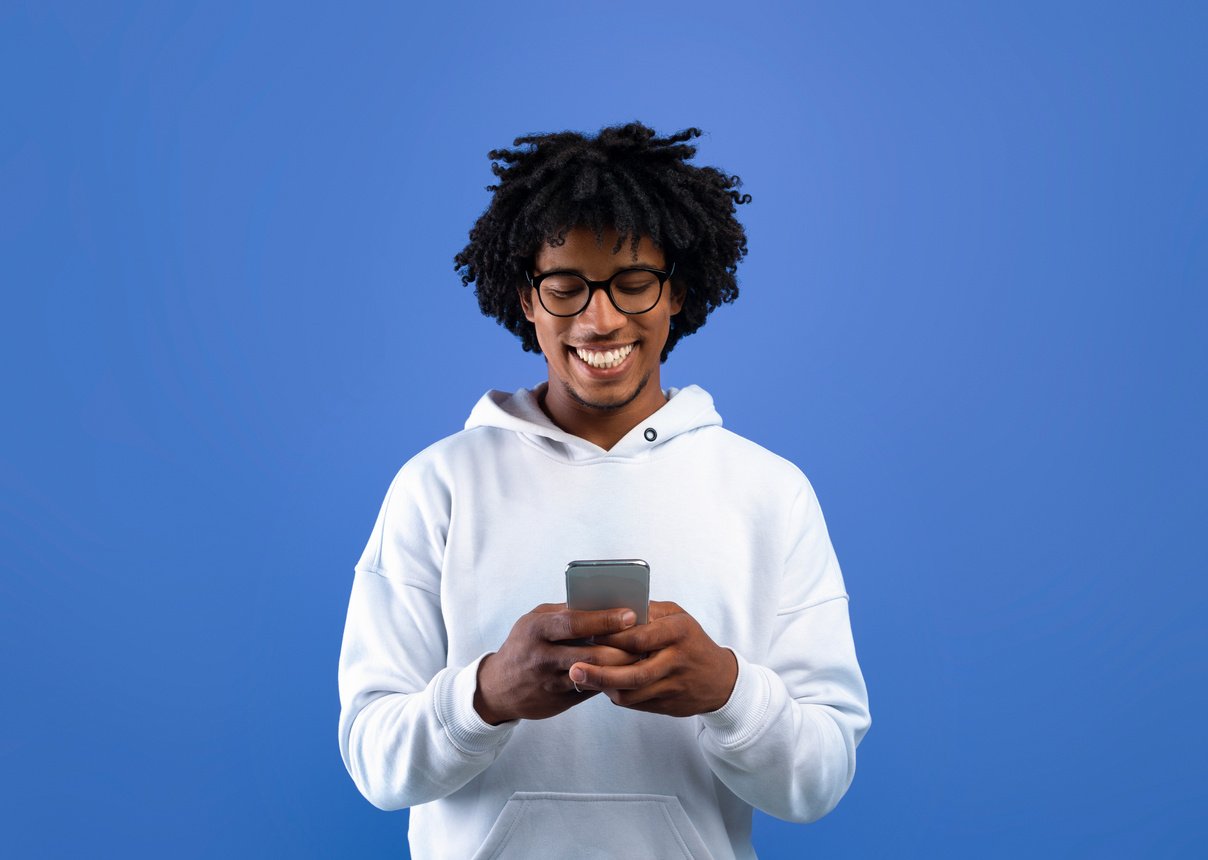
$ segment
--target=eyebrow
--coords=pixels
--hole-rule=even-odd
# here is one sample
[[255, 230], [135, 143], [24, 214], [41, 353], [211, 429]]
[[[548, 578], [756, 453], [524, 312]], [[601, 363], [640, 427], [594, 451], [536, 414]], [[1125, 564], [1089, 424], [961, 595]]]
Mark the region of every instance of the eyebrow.
[[[576, 269], [564, 267], [555, 267], [544, 271], [534, 271], [533, 276], [535, 277], [547, 274], [558, 273], [567, 273], [576, 275], [586, 280], [592, 280], [587, 275]], [[638, 262], [615, 269], [610, 278], [622, 271], [635, 268], [644, 269], [649, 269], [661, 272], [667, 271], [664, 267], [657, 266], [649, 263]]]

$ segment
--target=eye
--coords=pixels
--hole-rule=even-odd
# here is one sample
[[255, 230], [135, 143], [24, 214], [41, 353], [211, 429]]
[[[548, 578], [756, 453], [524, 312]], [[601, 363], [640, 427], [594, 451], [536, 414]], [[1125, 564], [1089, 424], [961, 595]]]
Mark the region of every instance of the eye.
[[573, 275], [552, 274], [541, 281], [541, 290], [544, 295], [556, 298], [567, 298], [581, 294], [586, 288], [586, 284], [579, 278]]
[[627, 294], [639, 294], [649, 289], [658, 288], [658, 278], [653, 273], [643, 270], [629, 270], [619, 274], [613, 282], [613, 288]]

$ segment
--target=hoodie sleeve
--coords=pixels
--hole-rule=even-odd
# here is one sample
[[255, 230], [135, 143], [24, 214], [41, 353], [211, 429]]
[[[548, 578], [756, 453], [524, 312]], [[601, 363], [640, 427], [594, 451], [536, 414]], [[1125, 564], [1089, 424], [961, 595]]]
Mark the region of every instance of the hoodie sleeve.
[[781, 593], [770, 647], [765, 664], [756, 664], [735, 651], [740, 671], [729, 701], [719, 710], [701, 715], [700, 747], [714, 772], [737, 796], [773, 816], [795, 822], [812, 822], [832, 811], [852, 783], [856, 764], [856, 748], [871, 724], [866, 687], [857, 661], [849, 620], [848, 597], [817, 498], [807, 480], [792, 507]]
[[472, 706], [481, 655], [467, 666], [447, 666], [447, 640], [440, 599], [440, 574], [450, 510], [450, 498], [439, 479], [411, 462], [400, 471], [386, 496], [368, 544], [355, 570], [339, 661], [338, 680], [340, 698], [339, 745], [344, 764], [360, 792], [378, 809], [395, 810], [442, 798], [466, 784], [495, 760], [517, 723], [493, 726], [483, 721]]

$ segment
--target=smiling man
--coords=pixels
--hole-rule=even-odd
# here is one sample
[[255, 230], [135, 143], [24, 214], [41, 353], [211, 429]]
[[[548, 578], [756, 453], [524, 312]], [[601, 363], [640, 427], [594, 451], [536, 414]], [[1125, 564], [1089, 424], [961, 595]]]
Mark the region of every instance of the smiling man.
[[[847, 593], [814, 490], [798, 467], [722, 427], [711, 397], [698, 385], [663, 389], [660, 369], [679, 339], [698, 330], [715, 307], [737, 298], [736, 265], [746, 252], [746, 234], [735, 218], [738, 178], [690, 164], [696, 128], [663, 139], [638, 122], [586, 135], [570, 132], [517, 138], [516, 149], [490, 152], [500, 184], [455, 261], [483, 309], [545, 358], [548, 378], [531, 389], [486, 392], [461, 431], [416, 454], [395, 475], [355, 571], [339, 666], [341, 755], [359, 791], [382, 810], [412, 807], [409, 835], [413, 856], [426, 858], [643, 857], [750, 858], [753, 808], [792, 821], [811, 822], [832, 811], [853, 781], [858, 745], [870, 726], [867, 694], [852, 642]], [[647, 623], [625, 605], [590, 611], [567, 608], [564, 574], [571, 559], [638, 559], [650, 563]]]
[[683, 290], [670, 285], [663, 253], [646, 237], [640, 237], [628, 261], [611, 250], [622, 244], [615, 228], [604, 229], [600, 241], [591, 229], [578, 227], [568, 230], [561, 245], [542, 245], [534, 259], [534, 274], [527, 278], [529, 287], [518, 294], [526, 319], [533, 324], [540, 349], [548, 361], [549, 385], [542, 391], [540, 403], [556, 425], [607, 450], [634, 426], [667, 402], [660, 386], [659, 369], [671, 319], [683, 306]]

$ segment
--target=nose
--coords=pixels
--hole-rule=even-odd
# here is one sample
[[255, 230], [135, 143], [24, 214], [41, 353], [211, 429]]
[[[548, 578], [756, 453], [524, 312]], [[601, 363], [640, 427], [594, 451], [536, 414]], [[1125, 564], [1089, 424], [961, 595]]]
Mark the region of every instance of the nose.
[[602, 334], [614, 331], [623, 327], [626, 322], [626, 315], [617, 310], [603, 288], [594, 291], [587, 306], [579, 316], [583, 324], [597, 333]]

